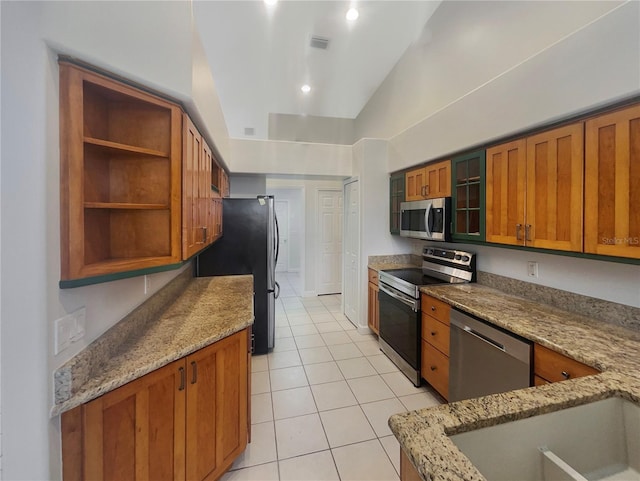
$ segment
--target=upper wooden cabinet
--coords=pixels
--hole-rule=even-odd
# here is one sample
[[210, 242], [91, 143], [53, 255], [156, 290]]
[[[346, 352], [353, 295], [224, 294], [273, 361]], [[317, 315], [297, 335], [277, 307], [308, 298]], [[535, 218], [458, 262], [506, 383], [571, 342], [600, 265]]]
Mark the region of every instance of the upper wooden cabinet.
[[444, 161], [428, 164], [426, 166], [406, 172], [405, 177], [406, 201], [411, 201], [451, 196], [451, 160]]
[[640, 104], [625, 109], [591, 119], [586, 122], [585, 183], [585, 252], [595, 254], [640, 258]]
[[61, 280], [68, 280], [97, 276], [176, 263], [180, 261], [180, 176], [182, 115], [179, 106], [134, 88], [69, 63], [60, 62], [61, 229]]
[[391, 175], [390, 180], [390, 234], [400, 235], [400, 203], [405, 201], [405, 175], [401, 173], [399, 174]]
[[486, 155], [486, 240], [492, 242], [578, 252], [582, 251], [583, 176], [584, 167], [583, 138], [583, 123], [577, 123], [504, 144], [488, 149]]
[[453, 211], [452, 220], [452, 239], [462, 241], [485, 241], [485, 151], [482, 150], [452, 158], [452, 207]]

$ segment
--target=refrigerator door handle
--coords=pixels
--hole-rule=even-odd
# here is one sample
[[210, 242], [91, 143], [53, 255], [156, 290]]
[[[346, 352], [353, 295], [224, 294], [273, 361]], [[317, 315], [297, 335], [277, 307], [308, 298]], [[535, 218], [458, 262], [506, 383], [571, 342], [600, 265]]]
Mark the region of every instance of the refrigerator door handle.
[[278, 282], [276, 280], [275, 285], [275, 292], [274, 299], [278, 299], [280, 294], [280, 286]]
[[278, 219], [274, 209], [274, 215], [276, 232], [275, 247], [276, 251], [275, 255], [274, 272], [278, 261], [279, 253], [279, 228]]

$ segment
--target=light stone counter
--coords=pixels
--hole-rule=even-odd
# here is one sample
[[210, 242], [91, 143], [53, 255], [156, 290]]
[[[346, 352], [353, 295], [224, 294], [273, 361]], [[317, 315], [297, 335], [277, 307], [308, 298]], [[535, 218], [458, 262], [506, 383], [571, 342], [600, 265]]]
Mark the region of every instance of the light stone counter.
[[254, 323], [253, 301], [253, 277], [249, 275], [191, 278], [188, 272], [182, 286], [178, 286], [155, 318], [142, 320], [124, 319], [55, 372], [56, 403], [50, 412], [52, 417], [97, 397], [243, 329]]
[[388, 422], [402, 448], [424, 480], [485, 480], [483, 476], [449, 439], [450, 435], [524, 418], [615, 396], [619, 396], [636, 403], [640, 403], [640, 332], [595, 320], [573, 313], [505, 294], [500, 291], [478, 284], [427, 286], [422, 291], [451, 305], [584, 363], [602, 370], [602, 374], [468, 400], [392, 416]]

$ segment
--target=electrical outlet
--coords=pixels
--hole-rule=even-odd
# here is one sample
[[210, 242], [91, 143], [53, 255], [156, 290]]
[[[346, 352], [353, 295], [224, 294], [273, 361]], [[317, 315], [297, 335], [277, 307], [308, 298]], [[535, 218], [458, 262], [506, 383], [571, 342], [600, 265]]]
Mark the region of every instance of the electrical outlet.
[[75, 318], [71, 313], [55, 321], [54, 327], [55, 325], [54, 354], [56, 355], [68, 348], [71, 343], [71, 339], [75, 326]]
[[74, 330], [71, 336], [71, 342], [75, 342], [83, 338], [85, 334], [86, 318], [86, 307], [82, 307], [71, 314], [74, 318], [75, 322]]
[[537, 278], [538, 276], [538, 263], [534, 261], [529, 261], [528, 264], [527, 268], [527, 272], [529, 277]]

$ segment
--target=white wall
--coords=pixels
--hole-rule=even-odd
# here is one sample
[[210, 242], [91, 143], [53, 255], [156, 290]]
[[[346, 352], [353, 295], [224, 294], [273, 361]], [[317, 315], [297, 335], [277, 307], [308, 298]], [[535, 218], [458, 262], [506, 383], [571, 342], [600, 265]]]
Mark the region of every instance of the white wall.
[[290, 174], [299, 175], [341, 176], [351, 176], [351, 146], [331, 144], [320, 144], [280, 141], [246, 140], [231, 138], [230, 143], [230, 148], [232, 160], [232, 172], [237, 173], [256, 173], [284, 175]]
[[301, 268], [301, 261], [304, 250], [304, 233], [305, 219], [304, 196], [304, 191], [301, 186], [300, 188], [289, 188], [283, 189], [269, 188], [266, 190], [267, 194], [274, 196], [276, 200], [287, 200], [289, 205], [289, 216], [288, 223], [289, 227], [288, 250], [288, 272], [299, 272]]
[[231, 174], [229, 178], [230, 188], [230, 197], [235, 198], [251, 198], [259, 195], [263, 195], [267, 192], [266, 183], [266, 175], [253, 175]]
[[368, 289], [367, 274], [368, 255], [382, 255], [401, 254], [407, 252], [407, 244], [404, 239], [389, 234], [389, 188], [388, 163], [388, 141], [379, 139], [362, 139], [353, 145], [353, 174], [359, 178], [360, 186], [360, 279], [362, 279], [359, 291], [361, 308], [358, 323], [360, 327], [367, 327], [367, 309], [361, 306], [367, 306]]
[[300, 115], [269, 113], [268, 136], [268, 140], [278, 140], [336, 144], [351, 145], [355, 142], [354, 133], [354, 119]]
[[302, 258], [301, 269], [303, 280], [303, 295], [310, 296], [316, 295], [316, 291], [318, 252], [317, 240], [318, 236], [317, 230], [318, 208], [318, 191], [323, 189], [328, 190], [342, 190], [342, 178], [328, 179], [320, 179], [308, 178], [304, 179], [284, 178], [267, 178], [267, 188], [269, 191], [277, 189], [302, 189], [304, 193], [304, 253]]

